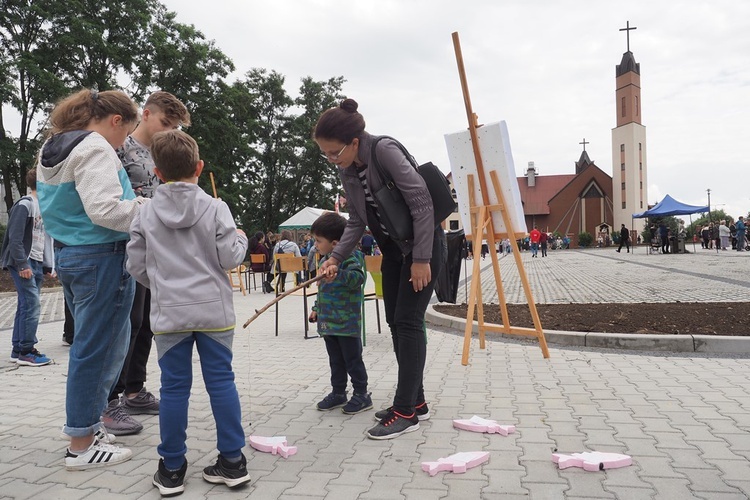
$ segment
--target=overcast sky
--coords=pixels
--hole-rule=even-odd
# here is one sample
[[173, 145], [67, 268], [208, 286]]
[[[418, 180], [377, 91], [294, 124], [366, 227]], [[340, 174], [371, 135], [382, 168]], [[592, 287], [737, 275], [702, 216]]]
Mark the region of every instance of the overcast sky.
[[449, 167], [443, 135], [468, 126], [450, 33], [459, 32], [473, 107], [481, 123], [507, 121], [517, 174], [522, 176], [529, 161], [534, 161], [540, 175], [573, 173], [585, 137], [589, 157], [611, 176], [611, 130], [615, 125], [615, 68], [626, 49], [626, 33], [618, 31], [630, 21], [630, 47], [641, 69], [643, 126], [647, 129], [649, 204], [668, 194], [688, 204], [706, 204], [706, 188], [711, 188], [711, 207], [723, 208], [736, 217], [750, 210], [750, 169], [748, 112], [750, 105], [750, 0], [675, 1], [631, 0], [627, 2], [546, 0], [376, 0], [161, 0], [181, 23], [193, 24], [235, 62], [238, 77], [255, 66], [285, 74], [289, 93], [295, 97], [303, 76], [319, 79], [345, 76], [344, 93], [358, 101], [370, 133], [395, 135], [422, 162], [430, 160], [447, 171]]

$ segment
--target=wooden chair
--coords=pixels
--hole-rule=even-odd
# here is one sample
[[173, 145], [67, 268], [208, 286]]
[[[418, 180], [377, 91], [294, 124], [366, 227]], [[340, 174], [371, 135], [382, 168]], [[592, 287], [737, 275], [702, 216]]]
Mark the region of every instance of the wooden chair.
[[[284, 265], [284, 269], [288, 269], [288, 264], [282, 264], [278, 263], [281, 261], [285, 261], [289, 259], [304, 259], [301, 257], [295, 257], [295, 255], [291, 253], [283, 253], [279, 254], [274, 254], [273, 257], [274, 263], [272, 269], [273, 278], [274, 286], [277, 296], [279, 291], [279, 286], [280, 284], [278, 278], [280, 274], [285, 274], [290, 271], [282, 270], [281, 267], [283, 265]], [[298, 264], [294, 264], [294, 268], [298, 266]], [[282, 285], [282, 292], [284, 287]]]
[[[260, 273], [262, 277], [262, 284], [264, 280], [266, 272], [266, 254], [250, 254], [250, 264], [245, 275], [246, 279], [246, 287], [249, 291], [250, 286], [249, 285], [250, 276], [252, 275], [253, 283], [253, 289], [257, 290], [256, 274]], [[253, 265], [257, 265], [262, 264], [263, 271], [256, 271], [253, 269]], [[262, 285], [262, 292], [265, 293], [265, 290]]]
[[[227, 272], [230, 283], [233, 289], [238, 288], [242, 291], [243, 296], [246, 295], [246, 291], [245, 286], [242, 279], [242, 274], [244, 266], [245, 265], [241, 265], [236, 268], [231, 269]], [[236, 274], [238, 283], [236, 285], [233, 275]]]
[[[300, 273], [306, 269], [307, 256], [297, 257], [293, 254], [288, 254], [278, 254], [274, 255], [274, 279], [276, 274], [293, 273]], [[304, 333], [304, 339], [317, 338], [308, 336], [309, 328], [307, 294], [307, 288], [302, 288], [303, 295]], [[275, 308], [275, 335], [278, 336], [279, 302]], [[279, 287], [277, 282], [276, 287], [276, 296], [279, 296]]]
[[375, 300], [378, 333], [382, 333], [381, 328], [379, 305], [379, 301], [383, 300], [382, 279], [381, 267], [382, 261], [382, 255], [377, 256], [365, 256], [365, 267], [367, 272], [369, 272], [374, 284], [374, 292], [365, 293], [364, 298], [362, 316], [363, 314], [363, 346], [365, 343], [365, 325], [364, 302]]

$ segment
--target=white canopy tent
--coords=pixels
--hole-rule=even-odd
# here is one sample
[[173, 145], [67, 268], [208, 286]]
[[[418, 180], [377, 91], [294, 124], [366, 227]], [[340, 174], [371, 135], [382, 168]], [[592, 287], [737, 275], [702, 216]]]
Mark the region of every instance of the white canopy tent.
[[[331, 211], [328, 210], [310, 207], [305, 207], [288, 219], [279, 225], [279, 230], [300, 230], [309, 229], [314, 221], [324, 213]], [[348, 219], [348, 213], [340, 213], [343, 217]]]

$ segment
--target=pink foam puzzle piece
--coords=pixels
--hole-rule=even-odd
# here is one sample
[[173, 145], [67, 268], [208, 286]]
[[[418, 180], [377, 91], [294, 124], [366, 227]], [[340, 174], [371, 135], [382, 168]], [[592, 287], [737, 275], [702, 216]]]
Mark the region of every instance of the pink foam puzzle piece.
[[553, 462], [558, 464], [560, 469], [564, 469], [570, 467], [580, 467], [587, 471], [595, 471], [618, 468], [628, 466], [632, 464], [632, 457], [624, 454], [600, 452], [589, 452], [568, 454], [554, 453], [552, 457]]
[[431, 477], [442, 471], [446, 471], [456, 473], [464, 473], [467, 469], [475, 467], [489, 461], [489, 452], [462, 452], [431, 462], [422, 462], [421, 466], [423, 471], [428, 472]]
[[265, 437], [251, 435], [248, 439], [250, 446], [255, 449], [262, 452], [270, 453], [274, 455], [278, 454], [285, 458], [287, 458], [292, 455], [296, 454], [298, 450], [296, 446], [288, 446], [286, 437], [284, 436]]
[[474, 432], [487, 433], [497, 433], [505, 436], [515, 432], [515, 426], [511, 425], [501, 425], [495, 420], [484, 419], [484, 418], [475, 415], [470, 419], [459, 419], [453, 420], [453, 427], [460, 429]]

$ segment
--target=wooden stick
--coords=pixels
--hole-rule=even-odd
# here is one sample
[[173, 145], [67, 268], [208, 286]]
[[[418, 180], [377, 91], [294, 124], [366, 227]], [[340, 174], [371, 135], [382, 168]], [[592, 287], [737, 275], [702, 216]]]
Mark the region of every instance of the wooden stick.
[[218, 198], [214, 178], [213, 172], [209, 172], [210, 179], [212, 187], [213, 193], [214, 198]]
[[309, 285], [321, 280], [326, 277], [325, 273], [318, 276], [302, 283], [303, 284], [298, 285], [290, 290], [285, 292], [278, 296], [260, 309], [256, 311], [255, 315], [253, 316], [244, 323], [243, 328], [247, 328], [248, 325], [256, 319], [264, 312], [272, 306], [277, 303], [282, 299], [288, 296], [294, 292], [303, 288]]

